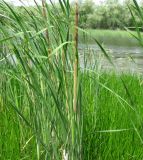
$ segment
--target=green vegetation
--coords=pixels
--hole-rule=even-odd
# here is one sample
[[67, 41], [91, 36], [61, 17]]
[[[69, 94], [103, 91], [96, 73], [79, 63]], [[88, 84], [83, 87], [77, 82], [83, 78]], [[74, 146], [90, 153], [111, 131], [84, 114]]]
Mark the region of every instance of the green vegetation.
[[[122, 4], [117, 0], [107, 0], [106, 3], [101, 4], [103, 5], [94, 5], [93, 6], [94, 2], [93, 0], [88, 0], [84, 2], [80, 7], [79, 16], [80, 14], [80, 24], [79, 22], [80, 27], [85, 28], [90, 28], [94, 29], [98, 28], [103, 29], [124, 29], [124, 27], [134, 27], [134, 22], [131, 15], [127, 5], [132, 4], [132, 0], [129, 2], [128, 0], [126, 1]], [[138, 13], [136, 11], [135, 14], [136, 20], [140, 28], [142, 23], [138, 17]], [[142, 11], [142, 8], [141, 9]]]
[[98, 30], [92, 29], [88, 29], [86, 30], [88, 33], [88, 37], [87, 35], [85, 39], [85, 34], [82, 32], [80, 32], [80, 34], [79, 41], [83, 43], [95, 43], [94, 38], [93, 40], [93, 36], [95, 38], [101, 43], [108, 45], [112, 45], [127, 46], [139, 46], [139, 44], [137, 40], [130, 34], [132, 34], [136, 36], [137, 36], [137, 33], [133, 31], [129, 31], [129, 32], [121, 30], [106, 30], [96, 29]]
[[[88, 125], [84, 132], [84, 139], [85, 145], [84, 152], [87, 157], [84, 159], [112, 159], [110, 160], [119, 159], [117, 160], [124, 159], [143, 159], [142, 148], [142, 134], [141, 136], [142, 128], [142, 117], [143, 111], [142, 98], [143, 94], [142, 89], [142, 78], [138, 77], [135, 75], [122, 75], [118, 76], [114, 74], [102, 74], [99, 76], [95, 75], [95, 73], [89, 73], [85, 75], [83, 80], [85, 85], [82, 89], [83, 89], [83, 95], [86, 97], [84, 101], [84, 122]], [[123, 80], [126, 86], [127, 87], [123, 86], [121, 79]], [[125, 101], [123, 103], [122, 97]]]
[[[43, 0], [43, 7], [37, 6], [31, 10], [21, 7], [25, 10], [25, 14], [4, 2], [0, 3], [1, 16], [3, 19], [0, 24], [0, 45], [1, 49], [0, 62], [0, 155], [0, 159], [5, 160], [63, 160], [80, 160], [109, 159], [113, 160], [118, 159], [143, 159], [142, 144], [143, 146], [143, 138], [142, 134], [143, 128], [143, 106], [142, 102], [143, 92], [143, 77], [138, 75], [109, 73], [107, 74], [100, 70], [96, 64], [94, 69], [90, 70], [85, 67], [82, 71], [79, 66], [78, 43], [78, 5], [74, 6], [69, 5], [69, 0], [59, 1], [59, 6], [45, 4]], [[137, 12], [141, 18], [143, 18], [141, 10], [135, 2], [135, 7], [131, 8], [133, 20], [136, 26], [137, 34], [132, 35], [137, 39], [140, 44], [142, 44], [142, 36], [133, 15]], [[110, 60], [102, 45], [95, 39], [94, 40], [99, 46], [106, 57]], [[85, 62], [89, 59], [85, 54]]]
[[[127, 27], [133, 30], [135, 30], [135, 26], [132, 17], [128, 8], [129, 5], [132, 4], [132, 0], [124, 0], [124, 3], [122, 4], [117, 0], [116, 1], [112, 0], [107, 0], [106, 3], [101, 4], [103, 5], [95, 5], [94, 0], [83, 0], [83, 3], [80, 4], [79, 9], [79, 27], [86, 29], [105, 29], [114, 30], [118, 29], [122, 30], [126, 29], [123, 27]], [[64, 17], [64, 12], [63, 14], [62, 9], [58, 4], [54, 4], [55, 7], [54, 8], [49, 5], [48, 8], [52, 11], [50, 12], [57, 13], [58, 11], [59, 16]], [[27, 14], [25, 9], [23, 7], [17, 6], [19, 7], [13, 6], [14, 10], [18, 12], [22, 15], [25, 14]], [[141, 22], [137, 12], [135, 12], [134, 15], [136, 17], [136, 21], [141, 31], [142, 29], [142, 22]], [[35, 7], [31, 6], [30, 7], [26, 7], [26, 8], [29, 12], [33, 12], [35, 11]], [[72, 6], [71, 10], [71, 16], [74, 17], [74, 3], [70, 5]], [[35, 16], [39, 16], [39, 13], [35, 12], [34, 14]], [[1, 17], [1, 21], [4, 21], [5, 19]], [[28, 16], [26, 21], [30, 20]], [[141, 7], [142, 5], [143, 3], [141, 3]], [[72, 19], [69, 20], [73, 20], [73, 17]], [[142, 6], [141, 9], [142, 11]], [[55, 9], [56, 7], [56, 11]]]
[[[81, 75], [81, 80], [82, 98], [82, 107], [83, 125], [84, 123], [83, 132], [82, 142], [83, 148], [83, 159], [87, 160], [96, 159], [131, 159], [129, 158], [141, 159], [143, 158], [142, 147], [142, 127], [143, 107], [142, 103], [143, 89], [142, 79], [136, 75], [127, 75], [117, 76], [114, 74], [100, 74], [88, 72]], [[1, 159], [7, 160], [8, 159], [20, 159], [24, 158], [28, 160], [31, 159], [37, 159], [37, 146], [36, 134], [33, 134], [33, 131], [25, 124], [21, 118], [17, 116], [11, 105], [7, 104], [6, 107], [4, 104], [8, 101], [8, 97], [10, 93], [7, 91], [7, 98], [1, 107], [1, 115], [0, 119], [1, 125], [1, 150], [0, 148]], [[35, 120], [34, 108], [39, 106], [40, 107], [35, 111], [42, 112], [42, 108], [38, 105], [40, 105], [41, 100], [28, 104], [27, 98], [31, 98], [25, 93], [25, 89], [22, 88], [21, 83], [13, 78], [9, 81], [9, 86], [14, 88], [15, 99], [13, 99], [13, 103], [15, 103], [16, 98], [19, 102], [19, 109], [26, 118], [32, 124], [34, 124]], [[40, 134], [42, 134], [49, 139], [45, 142], [49, 149], [53, 147], [56, 148], [57, 139], [50, 137], [48, 128], [44, 130], [44, 127]], [[40, 159], [44, 159], [46, 155], [45, 149], [40, 144]], [[37, 118], [46, 118], [45, 115], [49, 115], [48, 111], [45, 113], [39, 113]], [[127, 91], [124, 87], [121, 81], [121, 77], [127, 85], [126, 86], [129, 90]], [[53, 114], [53, 123], [56, 124], [56, 116], [54, 111]], [[59, 145], [57, 152], [62, 152], [61, 147]], [[52, 149], [47, 156], [50, 160], [50, 153], [52, 156]], [[5, 90], [3, 90], [3, 94], [1, 96], [5, 97]], [[60, 134], [61, 130], [58, 135], [63, 138], [65, 137]], [[59, 122], [57, 122], [60, 128], [62, 124]], [[49, 101], [50, 97], [47, 97], [47, 104]], [[18, 96], [23, 93], [22, 97]], [[126, 93], [130, 92], [130, 96]], [[42, 119], [40, 123], [44, 123]], [[131, 100], [134, 100], [132, 105]], [[132, 110], [131, 106], [135, 107]], [[48, 125], [47, 123], [42, 125]], [[49, 146], [53, 144], [55, 146]], [[120, 98], [122, 97], [125, 101]]]

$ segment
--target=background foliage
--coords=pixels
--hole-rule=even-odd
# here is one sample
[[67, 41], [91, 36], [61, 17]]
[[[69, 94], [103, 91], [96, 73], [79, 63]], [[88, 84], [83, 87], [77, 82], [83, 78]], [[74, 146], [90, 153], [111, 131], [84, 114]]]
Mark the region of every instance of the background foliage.
[[[130, 4], [131, 6], [133, 1], [127, 0], [125, 0], [123, 4], [119, 3], [119, 1], [117, 0], [116, 1], [112, 0], [108, 0], [107, 2], [100, 5], [95, 5], [93, 0], [85, 0], [84, 2], [80, 4], [79, 13], [80, 18], [79, 25], [81, 28], [100, 29], [124, 29], [124, 27], [129, 27], [131, 30], [133, 26], [134, 28], [134, 23], [128, 7]], [[25, 14], [26, 14], [26, 10], [22, 7], [14, 7], [13, 5], [14, 10], [18, 12], [22, 15]], [[58, 10], [61, 15], [61, 20], [64, 16], [59, 5], [57, 4], [56, 3], [57, 12]], [[138, 17], [137, 13], [133, 13], [136, 15], [134, 15], [136, 19], [138, 26], [142, 27], [141, 23]], [[31, 7], [26, 7], [29, 12], [36, 10], [36, 8], [32, 6], [33, 7], [29, 6]], [[49, 11], [50, 9], [52, 13], [56, 15], [57, 13], [56, 11], [52, 9], [52, 5], [51, 8], [49, 5]], [[3, 23], [4, 20], [1, 16], [0, 18], [0, 22]], [[75, 10], [71, 11], [73, 17], [74, 17], [74, 11]], [[27, 17], [26, 21], [30, 20], [31, 19]], [[34, 16], [39, 17], [41, 17], [37, 14]], [[141, 10], [143, 5], [141, 3]], [[75, 18], [71, 18], [70, 21], [74, 19]], [[40, 5], [39, 8], [41, 8]], [[6, 15], [8, 14], [6, 13], [5, 13]]]
[[[86, 0], [80, 7], [80, 27], [85, 28], [89, 28], [96, 29], [94, 28], [109, 29], [122, 29], [126, 26], [127, 27], [133, 27], [134, 25], [133, 20], [129, 11], [128, 6], [133, 1], [126, 1], [122, 4], [118, 2], [120, 1], [109, 0], [105, 3], [101, 5], [92, 5], [94, 4], [92, 0]], [[136, 17], [137, 24], [138, 23], [141, 27], [139, 19]], [[136, 14], [135, 16], [137, 16]]]

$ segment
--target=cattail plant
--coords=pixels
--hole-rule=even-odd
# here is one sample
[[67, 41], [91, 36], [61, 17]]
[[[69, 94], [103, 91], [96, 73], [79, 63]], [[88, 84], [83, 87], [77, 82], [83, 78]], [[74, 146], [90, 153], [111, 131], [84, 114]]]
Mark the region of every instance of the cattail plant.
[[77, 99], [78, 83], [78, 62], [79, 64], [78, 59], [78, 0], [76, 0], [75, 5], [75, 25], [74, 40], [74, 51], [75, 49], [74, 54], [74, 76], [73, 74], [74, 78], [74, 82], [73, 93], [73, 109], [75, 113], [77, 110]]

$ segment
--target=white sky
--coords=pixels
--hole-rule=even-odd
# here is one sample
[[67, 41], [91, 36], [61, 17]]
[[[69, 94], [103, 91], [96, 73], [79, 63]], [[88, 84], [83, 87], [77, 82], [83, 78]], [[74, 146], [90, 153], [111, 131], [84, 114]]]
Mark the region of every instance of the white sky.
[[[7, 2], [11, 2], [15, 5], [19, 5], [22, 3], [19, 1], [21, 1], [26, 5], [33, 5], [34, 3], [34, 1], [33, 0], [4, 0]], [[98, 4], [98, 5], [102, 2], [108, 1], [106, 0], [94, 0], [92, 1], [96, 3], [94, 4]], [[39, 3], [41, 3], [41, 0], [35, 0]], [[54, 2], [58, 2], [58, 0], [51, 0]], [[120, 2], [123, 2], [125, 0], [120, 0]], [[71, 2], [75, 0], [70, 0]], [[137, 0], [139, 2], [142, 0]], [[79, 1], [83, 1], [85, 0], [81, 0]], [[49, 0], [46, 1], [48, 2]]]

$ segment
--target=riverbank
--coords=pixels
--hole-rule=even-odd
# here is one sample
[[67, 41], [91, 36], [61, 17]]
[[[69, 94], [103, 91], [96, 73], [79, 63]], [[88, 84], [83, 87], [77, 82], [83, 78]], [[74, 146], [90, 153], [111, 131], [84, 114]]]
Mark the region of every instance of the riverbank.
[[[111, 45], [128, 46], [139, 46], [139, 44], [137, 40], [128, 32], [124, 30], [102, 30], [96, 29], [98, 30], [90, 29], [85, 30], [88, 32], [88, 37], [86, 34], [86, 37], [82, 31], [80, 31], [80, 35], [79, 42], [86, 43], [95, 43], [94, 39], [93, 38], [97, 39], [100, 43], [102, 43], [106, 45]], [[138, 34], [134, 31], [130, 31], [132, 34], [136, 35]]]
[[[87, 29], [86, 32], [86, 36], [80, 29], [79, 44], [79, 50], [81, 54], [80, 58], [81, 62], [81, 66], [83, 69], [84, 65], [83, 62], [85, 56], [87, 59], [87, 65], [90, 69], [98, 63], [104, 71], [116, 71], [117, 75], [119, 73], [125, 72], [132, 73], [143, 73], [143, 53], [142, 48], [138, 41], [131, 35], [132, 34], [137, 36], [137, 34], [135, 31], [131, 31], [131, 34], [129, 32], [121, 30], [93, 30]], [[114, 62], [114, 68], [113, 65], [108, 61], [107, 56], [103, 53], [101, 48], [97, 44], [94, 39], [97, 39], [102, 45], [107, 54], [110, 58], [112, 62], [113, 64]]]

